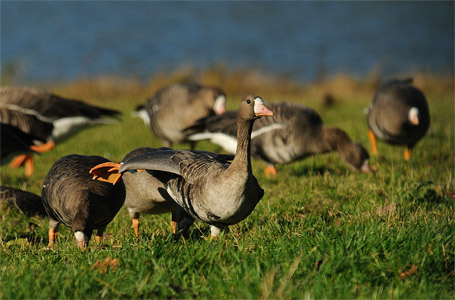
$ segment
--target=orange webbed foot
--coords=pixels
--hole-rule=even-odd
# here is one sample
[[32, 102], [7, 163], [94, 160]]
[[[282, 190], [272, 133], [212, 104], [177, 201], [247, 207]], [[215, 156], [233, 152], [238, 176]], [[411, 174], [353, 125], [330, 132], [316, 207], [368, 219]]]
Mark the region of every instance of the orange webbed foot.
[[277, 177], [277, 170], [274, 166], [268, 165], [265, 169], [265, 174], [267, 178], [276, 177]]

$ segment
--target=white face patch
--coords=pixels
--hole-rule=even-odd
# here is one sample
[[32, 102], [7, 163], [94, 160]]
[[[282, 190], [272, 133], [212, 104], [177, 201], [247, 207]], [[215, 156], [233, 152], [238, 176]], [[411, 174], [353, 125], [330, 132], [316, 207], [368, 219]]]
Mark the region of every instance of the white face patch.
[[85, 234], [81, 231], [76, 231], [74, 234], [77, 241], [80, 242], [86, 242], [86, 238]]
[[264, 105], [264, 102], [262, 98], [261, 97], [257, 97], [253, 99], [254, 103], [254, 111], [255, 113], [259, 112], [260, 108], [259, 107]]
[[213, 109], [214, 110], [216, 114], [221, 114], [225, 112], [225, 107], [226, 97], [223, 95], [221, 95], [217, 97], [214, 104]]
[[412, 107], [409, 111], [408, 116], [408, 120], [409, 120], [411, 124], [416, 125], [420, 124], [419, 123], [419, 112], [418, 108], [414, 107]]

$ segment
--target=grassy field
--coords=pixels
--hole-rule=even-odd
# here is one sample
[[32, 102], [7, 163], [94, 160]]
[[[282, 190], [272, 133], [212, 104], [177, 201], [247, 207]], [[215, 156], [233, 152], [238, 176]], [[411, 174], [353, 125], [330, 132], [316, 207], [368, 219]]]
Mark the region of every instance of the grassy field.
[[[432, 123], [429, 133], [416, 147], [409, 163], [402, 159], [403, 148], [378, 143], [379, 155], [371, 158], [371, 163], [377, 170], [374, 175], [356, 173], [348, 169], [335, 154], [323, 155], [278, 167], [279, 178], [267, 179], [264, 174], [265, 163], [253, 159], [253, 171], [266, 193], [253, 213], [245, 220], [221, 235], [218, 241], [209, 240], [209, 227], [199, 221], [192, 226], [189, 239], [174, 241], [170, 229], [170, 215], [141, 216], [141, 233], [139, 239], [134, 237], [127, 212], [124, 207], [108, 226], [103, 244], [98, 247], [92, 238], [88, 251], [78, 251], [72, 231], [62, 226], [54, 250], [47, 247], [48, 220], [40, 218], [26, 218], [10, 209], [1, 211], [0, 236], [0, 299], [45, 298], [271, 298], [414, 298], [454, 298], [455, 281], [454, 160], [454, 93], [453, 78], [421, 74], [416, 77], [416, 83], [426, 94], [430, 107]], [[169, 75], [160, 74], [144, 83], [133, 80], [104, 78], [46, 86], [54, 92], [123, 111], [124, 115], [119, 124], [88, 129], [35, 159], [35, 175], [26, 179], [23, 169], [13, 170], [6, 165], [1, 166], [1, 184], [15, 187], [39, 194], [47, 171], [59, 157], [72, 153], [103, 156], [118, 162], [129, 151], [142, 146], [159, 147], [160, 143], [140, 120], [131, 116], [130, 112], [161, 86], [189, 75], [184, 71]], [[293, 101], [315, 108], [327, 124], [343, 128], [350, 136], [370, 149], [363, 109], [369, 105], [378, 82], [374, 75], [359, 81], [342, 75], [303, 86], [285, 77], [264, 77], [257, 73], [247, 74], [232, 72], [226, 75], [222, 69], [214, 68], [196, 76], [202, 82], [222, 85], [228, 93], [228, 108], [235, 109], [241, 96], [249, 92], [262, 96], [265, 101]], [[205, 142], [198, 144], [198, 149], [221, 151], [218, 147]], [[326, 95], [331, 95], [334, 101], [327, 104]]]

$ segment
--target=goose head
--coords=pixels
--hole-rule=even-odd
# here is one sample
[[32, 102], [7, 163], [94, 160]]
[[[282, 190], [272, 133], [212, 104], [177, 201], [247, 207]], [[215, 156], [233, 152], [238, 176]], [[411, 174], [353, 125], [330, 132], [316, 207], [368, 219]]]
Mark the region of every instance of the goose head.
[[339, 152], [341, 157], [351, 168], [355, 170], [360, 171], [367, 173], [371, 172], [369, 164], [369, 154], [365, 148], [359, 143], [354, 142], [345, 145], [341, 151]]
[[239, 120], [247, 121], [251, 121], [256, 119], [260, 117], [271, 116], [275, 114], [265, 106], [263, 101], [261, 97], [252, 95], [247, 96], [243, 97], [239, 106], [238, 115]]

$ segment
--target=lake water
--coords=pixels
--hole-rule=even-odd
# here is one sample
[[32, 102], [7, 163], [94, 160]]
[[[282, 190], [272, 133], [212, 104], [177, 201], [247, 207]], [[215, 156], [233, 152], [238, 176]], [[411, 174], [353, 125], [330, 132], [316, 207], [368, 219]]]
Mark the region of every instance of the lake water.
[[160, 70], [171, 71], [183, 65], [190, 64], [196, 68], [204, 68], [216, 63], [222, 63], [234, 67], [255, 67], [267, 72], [285, 73], [302, 80], [312, 80], [322, 71], [329, 75], [339, 72], [360, 76], [379, 66], [383, 76], [406, 73], [415, 70], [453, 73], [454, 63], [454, 1], [438, 2], [295, 2], [161, 2], [59, 1], [47, 2], [43, 1], [27, 2], [1, 1], [1, 58], [2, 70], [15, 69], [15, 82], [70, 80], [80, 77], [104, 75], [136, 76], [145, 79]]

